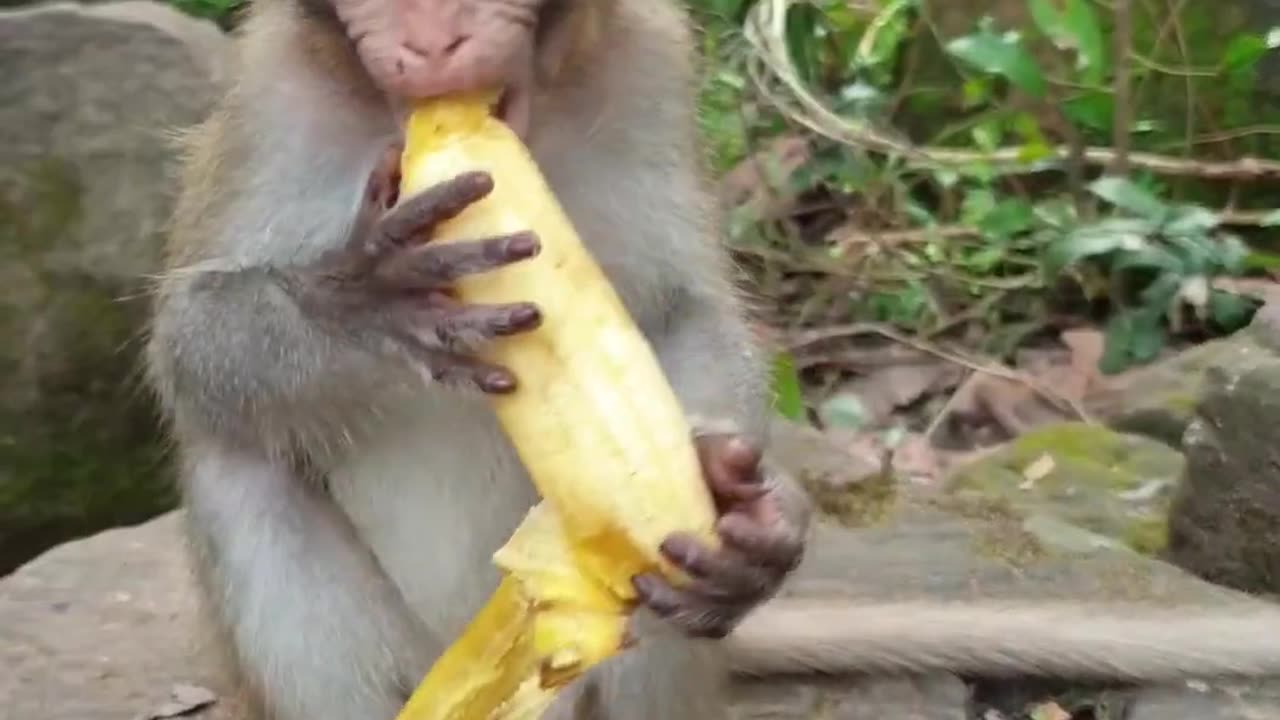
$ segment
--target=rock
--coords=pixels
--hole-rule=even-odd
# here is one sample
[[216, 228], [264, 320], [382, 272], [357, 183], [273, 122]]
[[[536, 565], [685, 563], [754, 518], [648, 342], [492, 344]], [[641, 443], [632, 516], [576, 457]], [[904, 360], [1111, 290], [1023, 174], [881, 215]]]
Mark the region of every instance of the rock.
[[149, 517], [173, 504], [169, 483], [159, 471], [162, 449], [155, 431], [155, 414], [139, 384], [137, 361], [145, 303], [141, 293], [145, 277], [157, 269], [162, 230], [172, 203], [170, 131], [203, 118], [224, 75], [226, 41], [211, 24], [189, 18], [163, 4], [123, 2], [84, 7], [61, 3], [0, 13], [0, 123], [6, 138], [0, 145], [0, 574], [62, 539]]
[[973, 497], [1004, 501], [1029, 517], [1029, 521], [1048, 532], [1071, 533], [1079, 537], [1079, 528], [1120, 541], [1141, 552], [1156, 552], [1164, 546], [1168, 498], [1176, 484], [1185, 462], [1181, 454], [1160, 442], [1138, 435], [1128, 435], [1081, 423], [1064, 423], [1035, 429], [993, 453], [953, 472], [946, 486], [956, 498]]
[[848, 682], [825, 681], [803, 682], [762, 682], [736, 687], [736, 720], [807, 720], [812, 717], [830, 720], [965, 720], [966, 687], [959, 679], [948, 676], [932, 676], [920, 678], [870, 678]]
[[[0, 582], [0, 720], [81, 720], [129, 720], [172, 704], [175, 696], [203, 698], [202, 687], [215, 694], [217, 702], [188, 716], [197, 720], [243, 720], [197, 638], [196, 607], [174, 513], [137, 527], [113, 530], [51, 550]], [[1054, 534], [1038, 534], [1022, 515], [1004, 504], [899, 489], [886, 499], [883, 511], [854, 531], [828, 520], [817, 523], [807, 556], [784, 595], [883, 600], [932, 598], [958, 600], [974, 598], [1115, 599], [1200, 605], [1255, 604], [1260, 601], [1190, 576], [1174, 567], [1113, 545], [1060, 542]], [[791, 678], [735, 685], [738, 718], [761, 720], [908, 718], [948, 720], [964, 719], [970, 689], [958, 679], [940, 673], [923, 677]], [[809, 450], [791, 470], [801, 474], [832, 469], [841, 451], [809, 434], [802, 434]], [[1270, 704], [1261, 693], [1258, 708], [1280, 713], [1280, 703]], [[997, 696], [986, 683], [984, 696]]]
[[1195, 346], [1166, 359], [1113, 376], [1103, 378], [1098, 389], [1091, 391], [1084, 404], [1093, 416], [1118, 431], [1151, 437], [1174, 447], [1181, 447], [1182, 438], [1193, 416], [1207, 367], [1234, 358], [1236, 347], [1253, 342], [1242, 334]]
[[1263, 308], [1245, 333], [1252, 342], [1238, 344], [1231, 355], [1210, 366], [1195, 418], [1184, 439], [1187, 467], [1170, 513], [1168, 557], [1175, 563], [1209, 580], [1246, 591], [1280, 593], [1280, 446], [1276, 441], [1276, 429], [1280, 424], [1280, 307], [1269, 305]]
[[1265, 685], [1199, 685], [1176, 688], [1163, 688], [1148, 690], [1137, 693], [1129, 720], [1275, 720], [1280, 717], [1280, 684], [1273, 683]]
[[[220, 687], [209, 661], [197, 653], [197, 607], [178, 529], [179, 515], [169, 514], [140, 526], [112, 530], [51, 550], [0, 581], [0, 720], [136, 720], [169, 703], [175, 686], [208, 688], [225, 699], [225, 687]], [[224, 699], [194, 716], [202, 720], [238, 720]]]

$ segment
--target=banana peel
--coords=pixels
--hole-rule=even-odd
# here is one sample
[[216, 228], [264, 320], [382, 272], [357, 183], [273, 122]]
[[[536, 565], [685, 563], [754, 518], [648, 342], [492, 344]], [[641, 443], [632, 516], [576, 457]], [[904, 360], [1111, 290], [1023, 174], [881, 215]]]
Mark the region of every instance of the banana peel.
[[534, 720], [554, 701], [559, 690], [592, 667], [625, 649], [627, 622], [636, 602], [632, 576], [657, 571], [678, 585], [687, 580], [659, 553], [660, 543], [673, 532], [686, 532], [717, 547], [714, 504], [705, 485], [687, 419], [653, 352], [605, 274], [579, 238], [521, 140], [489, 112], [497, 96], [479, 93], [435, 100], [417, 107], [410, 116], [401, 166], [401, 197], [406, 197], [465, 172], [486, 170], [494, 179], [494, 191], [436, 229], [432, 243], [474, 240], [532, 230], [542, 243], [538, 256], [493, 271], [464, 277], [455, 284], [460, 301], [471, 303], [535, 302], [542, 310], [543, 325], [530, 332], [496, 341], [484, 352], [485, 359], [511, 368], [519, 382], [515, 393], [491, 397], [492, 408], [542, 499], [492, 559], [504, 574], [497, 590], [452, 646], [439, 658], [398, 716], [398, 720]]

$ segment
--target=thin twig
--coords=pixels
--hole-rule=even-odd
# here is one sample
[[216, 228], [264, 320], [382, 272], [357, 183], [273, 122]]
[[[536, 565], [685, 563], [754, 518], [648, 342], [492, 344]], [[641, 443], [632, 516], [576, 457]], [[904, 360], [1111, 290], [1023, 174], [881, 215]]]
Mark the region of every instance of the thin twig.
[[961, 397], [968, 393], [972, 385], [980, 375], [972, 371], [967, 371], [965, 376], [929, 424], [923, 434], [926, 439], [931, 440], [939, 428], [952, 414]]
[[[792, 121], [827, 139], [871, 151], [898, 156], [908, 165], [933, 169], [985, 165], [1000, 173], [1032, 173], [1060, 169], [1071, 156], [1071, 148], [1064, 146], [1049, 148], [1041, 159], [1028, 161], [1022, 148], [1003, 148], [991, 152], [921, 146], [860, 122], [848, 120], [834, 113], [804, 87], [786, 50], [786, 38], [782, 22], [787, 8], [796, 0], [761, 0], [753, 8], [744, 32], [754, 49], [757, 62], [750, 63], [750, 76], [762, 94]], [[1126, 158], [1129, 166], [1168, 176], [1210, 179], [1263, 180], [1280, 178], [1280, 162], [1245, 156], [1231, 161], [1205, 161], [1141, 152], [1129, 154]], [[1117, 152], [1111, 148], [1091, 147], [1083, 150], [1080, 160], [1092, 166], [1110, 166], [1117, 160]], [[800, 109], [794, 109], [764, 82], [765, 69], [783, 83]]]
[[993, 361], [981, 361], [973, 360], [929, 342], [914, 338], [882, 324], [865, 322], [830, 326], [792, 333], [786, 343], [789, 350], [795, 353], [810, 345], [830, 340], [865, 335], [877, 335], [974, 371], [1024, 385], [1060, 409], [1068, 410], [1084, 422], [1093, 423], [1091, 416], [1081, 403], [1050, 388], [1023, 373]]
[[1129, 171], [1128, 155], [1130, 151], [1133, 114], [1132, 89], [1131, 82], [1132, 68], [1129, 62], [1133, 27], [1131, 0], [1116, 0], [1114, 11], [1113, 48], [1115, 71], [1113, 86], [1114, 105], [1113, 118], [1113, 141], [1115, 148], [1114, 161], [1110, 167], [1112, 173], [1121, 177], [1126, 176]]

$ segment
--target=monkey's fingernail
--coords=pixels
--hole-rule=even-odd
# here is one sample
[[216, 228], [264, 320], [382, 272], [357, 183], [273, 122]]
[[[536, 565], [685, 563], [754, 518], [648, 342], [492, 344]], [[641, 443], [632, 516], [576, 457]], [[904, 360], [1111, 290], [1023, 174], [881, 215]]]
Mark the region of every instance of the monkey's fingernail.
[[488, 172], [482, 171], [472, 171], [464, 174], [460, 180], [465, 185], [467, 189], [478, 193], [483, 193], [487, 194], [493, 187], [493, 178]]
[[540, 252], [541, 246], [537, 237], [531, 233], [522, 233], [511, 238], [507, 244], [507, 255], [513, 259], [522, 259], [534, 256]]
[[698, 544], [691, 538], [681, 535], [673, 535], [662, 542], [659, 548], [662, 553], [672, 562], [683, 567], [692, 564], [697, 558], [699, 551]]
[[531, 305], [527, 305], [518, 308], [513, 311], [510, 318], [512, 325], [518, 328], [526, 328], [531, 327], [537, 324], [541, 321], [541, 311], [537, 306]]
[[761, 457], [760, 452], [756, 446], [739, 437], [734, 437], [728, 441], [724, 450], [723, 460], [733, 469], [749, 474], [748, 482], [760, 482], [760, 473], [750, 472], [759, 464]]
[[631, 580], [633, 587], [642, 600], [647, 602], [657, 593], [661, 591], [661, 581], [649, 573], [634, 576]]
[[480, 378], [480, 385], [482, 390], [489, 393], [500, 394], [504, 394], [512, 392], [516, 386], [516, 380], [511, 374], [504, 371], [496, 370], [487, 373]]

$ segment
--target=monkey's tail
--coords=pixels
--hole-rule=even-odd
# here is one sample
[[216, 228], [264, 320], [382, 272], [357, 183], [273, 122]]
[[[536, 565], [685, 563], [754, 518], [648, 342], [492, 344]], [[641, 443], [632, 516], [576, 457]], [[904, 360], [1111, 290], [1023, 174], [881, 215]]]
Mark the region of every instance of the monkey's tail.
[[861, 604], [854, 600], [813, 602], [778, 599], [752, 612], [726, 640], [732, 669], [738, 674], [755, 676], [798, 673], [841, 674], [945, 671], [976, 677], [1027, 676], [1154, 683], [1198, 678], [1280, 676], [1280, 608], [1261, 603], [1226, 603], [1212, 607], [1103, 606], [1095, 608], [1086, 603], [1008, 604], [925, 602]]

